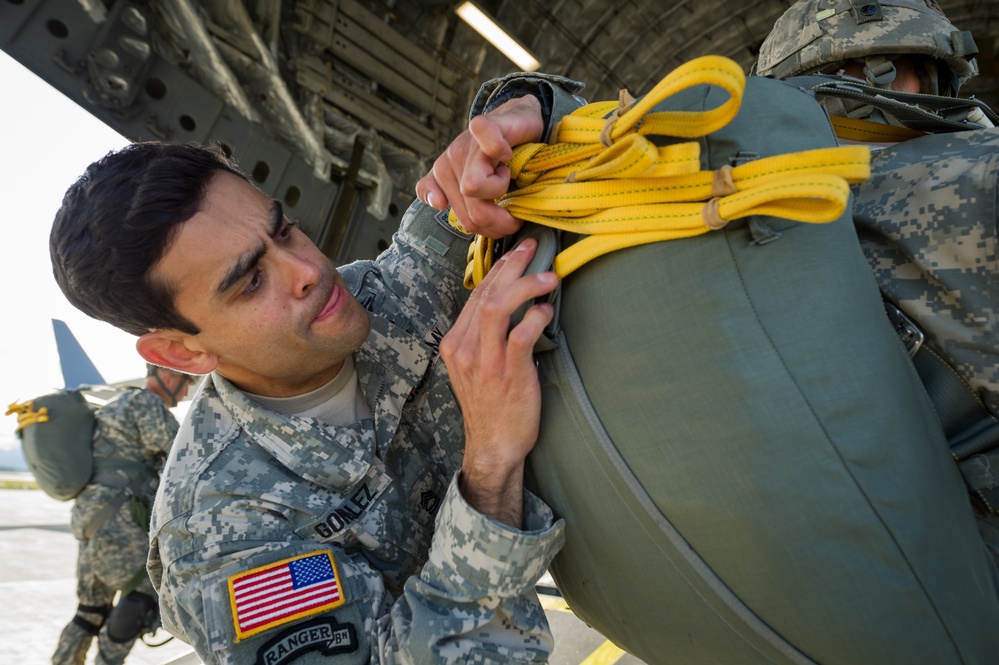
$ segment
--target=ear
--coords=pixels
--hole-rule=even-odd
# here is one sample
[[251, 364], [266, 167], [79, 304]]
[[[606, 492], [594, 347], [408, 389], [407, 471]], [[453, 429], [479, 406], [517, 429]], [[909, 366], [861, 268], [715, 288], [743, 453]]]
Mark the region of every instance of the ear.
[[186, 343], [190, 335], [171, 330], [155, 330], [140, 336], [136, 342], [136, 348], [139, 354], [148, 362], [158, 365], [190, 374], [205, 375], [215, 370], [218, 364], [218, 355], [192, 348]]

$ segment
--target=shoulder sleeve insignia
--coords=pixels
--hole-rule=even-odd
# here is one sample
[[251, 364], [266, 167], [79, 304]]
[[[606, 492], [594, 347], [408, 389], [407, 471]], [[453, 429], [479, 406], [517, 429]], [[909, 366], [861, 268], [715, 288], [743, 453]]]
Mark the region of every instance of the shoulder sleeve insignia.
[[341, 606], [345, 600], [332, 554], [327, 551], [317, 551], [279, 561], [228, 577], [228, 585], [237, 641], [269, 629]]
[[312, 651], [318, 651], [325, 657], [358, 651], [357, 631], [352, 623], [339, 623], [334, 617], [321, 617], [290, 627], [263, 645], [258, 651], [255, 665], [285, 665], [296, 660], [305, 653]]

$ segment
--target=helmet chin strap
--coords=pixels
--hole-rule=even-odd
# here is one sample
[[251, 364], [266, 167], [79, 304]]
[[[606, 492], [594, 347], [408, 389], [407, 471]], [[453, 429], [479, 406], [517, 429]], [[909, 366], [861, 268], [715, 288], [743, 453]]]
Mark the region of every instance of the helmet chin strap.
[[928, 94], [939, 95], [943, 94], [946, 96], [957, 96], [957, 90], [951, 90], [949, 86], [941, 94], [941, 87], [939, 83], [939, 71], [938, 67], [928, 66], [925, 69], [927, 79], [930, 90], [926, 91]]
[[149, 376], [153, 377], [156, 381], [160, 388], [169, 398], [172, 406], [176, 406], [179, 402], [178, 396], [182, 390], [186, 387], [190, 377], [185, 377], [186, 380], [178, 384], [175, 390], [169, 389], [161, 377], [157, 366], [149, 364]]
[[[916, 60], [922, 88], [919, 93], [926, 94], [956, 97], [958, 80], [949, 73], [949, 69], [941, 62], [930, 62], [926, 60]], [[895, 56], [891, 57], [883, 55], [873, 55], [864, 57], [865, 65], [863, 71], [865, 77], [872, 86], [889, 89], [897, 77], [898, 73], [894, 61]], [[946, 85], [940, 86], [941, 77], [946, 81]]]
[[946, 64], [938, 61], [934, 67], [927, 67], [930, 82], [935, 91], [934, 94], [951, 97], [958, 97], [961, 84], [960, 78], [954, 74]]
[[893, 61], [886, 56], [882, 55], [872, 55], [864, 57], [865, 65], [863, 71], [866, 78], [869, 83], [874, 86], [884, 88], [890, 88], [896, 77], [897, 73]]

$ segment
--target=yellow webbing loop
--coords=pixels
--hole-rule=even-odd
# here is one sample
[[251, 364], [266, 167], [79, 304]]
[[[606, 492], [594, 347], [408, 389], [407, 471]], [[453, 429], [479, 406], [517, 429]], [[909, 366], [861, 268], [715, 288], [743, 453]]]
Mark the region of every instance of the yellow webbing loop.
[[32, 400], [23, 402], [15, 402], [10, 404], [5, 415], [17, 414], [18, 424], [14, 432], [18, 432], [31, 424], [48, 422], [48, 407], [43, 407], [36, 411], [34, 409]]
[[468, 284], [477, 285], [492, 268], [495, 240], [481, 235], [476, 235], [468, 249], [464, 285], [469, 289], [474, 288]]
[[[609, 135], [614, 142], [631, 130], [643, 134], [657, 134], [685, 138], [696, 138], [718, 130], [728, 124], [738, 111], [745, 85], [745, 75], [735, 62], [720, 56], [704, 56], [684, 64], [671, 72], [646, 95], [617, 117], [609, 118], [613, 125]], [[603, 116], [619, 106], [611, 101], [588, 105], [566, 117], [560, 122], [557, 141], [569, 143], [599, 143], [599, 137], [608, 121]], [[704, 111], [670, 111], [650, 113], [651, 109], [662, 100], [691, 87], [707, 84], [719, 87], [729, 93], [729, 100], [717, 108]]]
[[[496, 202], [519, 219], [586, 236], [557, 255], [553, 268], [561, 279], [596, 256], [645, 243], [689, 237], [724, 227], [730, 221], [752, 215], [769, 215], [810, 223], [828, 222], [840, 218], [849, 201], [849, 185], [870, 177], [870, 151], [864, 146], [833, 147], [774, 156], [712, 171], [700, 171], [699, 143], [686, 141], [659, 148], [646, 138], [649, 133], [689, 139], [704, 136], [725, 126], [738, 112], [745, 84], [744, 74], [733, 61], [717, 56], [706, 56], [684, 64], [662, 80], [650, 93], [637, 102], [624, 94], [619, 101], [590, 104], [563, 118], [557, 129], [557, 143], [550, 145], [530, 144], [516, 148], [509, 166], [517, 187]], [[729, 94], [729, 99], [716, 108], [698, 112], [676, 111], [649, 113], [654, 106], [667, 97], [689, 87], [704, 84], [719, 86]], [[464, 283], [470, 289], [480, 282], [491, 266], [493, 243], [476, 239], [469, 251], [470, 260]]]

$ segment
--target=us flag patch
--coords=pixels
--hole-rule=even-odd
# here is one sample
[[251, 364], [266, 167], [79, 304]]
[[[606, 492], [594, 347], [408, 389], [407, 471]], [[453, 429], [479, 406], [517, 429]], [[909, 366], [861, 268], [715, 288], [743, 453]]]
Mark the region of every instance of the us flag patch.
[[318, 551], [294, 557], [231, 576], [228, 583], [237, 641], [277, 626], [338, 607], [345, 602], [332, 555], [327, 551]]

